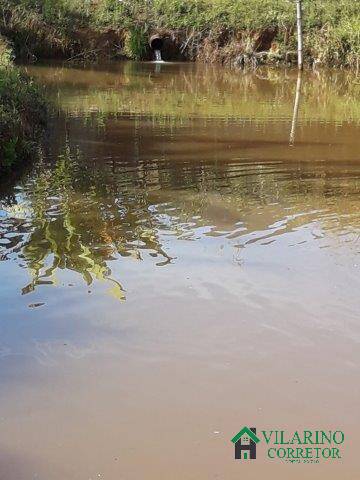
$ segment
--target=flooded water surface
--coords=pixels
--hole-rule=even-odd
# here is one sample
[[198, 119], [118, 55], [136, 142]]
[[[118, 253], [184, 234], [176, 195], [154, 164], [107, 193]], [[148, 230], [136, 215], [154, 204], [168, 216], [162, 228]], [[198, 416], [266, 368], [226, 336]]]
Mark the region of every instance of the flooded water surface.
[[[6, 480], [172, 479], [177, 480], [239, 479], [336, 479], [356, 480], [360, 474], [358, 464], [360, 327], [359, 323], [360, 251], [360, 83], [349, 73], [311, 72], [298, 81], [296, 73], [272, 70], [244, 73], [187, 64], [120, 63], [90, 68], [50, 65], [25, 68], [45, 88], [53, 107], [48, 134], [37, 159], [16, 179], [3, 184], [0, 197], [0, 428], [0, 478]], [[231, 439], [243, 425], [282, 430], [342, 430], [346, 434], [342, 460], [296, 465], [266, 459], [265, 446], [259, 445], [257, 462], [235, 461]]]

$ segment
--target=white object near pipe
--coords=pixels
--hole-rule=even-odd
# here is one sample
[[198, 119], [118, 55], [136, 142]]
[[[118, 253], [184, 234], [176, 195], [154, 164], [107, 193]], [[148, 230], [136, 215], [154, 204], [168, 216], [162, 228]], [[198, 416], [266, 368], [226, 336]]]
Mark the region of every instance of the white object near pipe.
[[161, 51], [159, 50], [155, 50], [155, 61], [158, 62], [163, 62], [161, 54]]

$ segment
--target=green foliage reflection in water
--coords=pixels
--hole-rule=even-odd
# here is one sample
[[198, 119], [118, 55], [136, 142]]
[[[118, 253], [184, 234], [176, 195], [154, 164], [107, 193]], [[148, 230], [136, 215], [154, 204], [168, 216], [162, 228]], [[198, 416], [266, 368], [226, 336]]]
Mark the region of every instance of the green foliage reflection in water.
[[[65, 152], [59, 156], [58, 162], [53, 170], [42, 168], [33, 182], [34, 189], [29, 195], [29, 200], [33, 213], [33, 229], [22, 250], [26, 262], [32, 277], [32, 282], [23, 289], [23, 294], [34, 290], [37, 285], [46, 284], [56, 284], [56, 270], [61, 269], [67, 269], [80, 273], [86, 284], [90, 286], [94, 280], [104, 281], [109, 284], [109, 293], [119, 300], [125, 300], [125, 293], [120, 283], [111, 277], [111, 271], [106, 262], [112, 255], [112, 248], [108, 243], [99, 254], [99, 247], [92, 244], [94, 235], [98, 234], [100, 238], [106, 237], [106, 230], [99, 210], [93, 209], [91, 199], [88, 202], [88, 210], [83, 211], [83, 202], [77, 202], [75, 193], [73, 188], [75, 161], [67, 145]], [[49, 195], [56, 196], [55, 204], [49, 199]], [[89, 222], [89, 215], [91, 211], [93, 222]], [[91, 231], [86, 230], [91, 224]], [[97, 226], [99, 231], [94, 231]]]
[[[294, 72], [286, 72], [273, 69], [261, 69], [256, 73], [236, 73], [218, 68], [185, 66], [182, 70], [172, 73], [171, 66], [161, 66], [161, 70], [157, 72], [156, 66], [125, 62], [104, 77], [102, 70], [80, 70], [68, 68], [57, 68], [55, 77], [53, 68], [29, 68], [30, 73], [50, 87], [55, 86], [59, 81], [64, 84], [64, 88], [55, 90], [54, 100], [63, 111], [78, 115], [92, 116], [97, 115], [102, 122], [108, 114], [148, 116], [158, 123], [186, 122], [193, 117], [235, 119], [248, 119], [256, 122], [271, 118], [278, 119], [292, 116], [296, 79]], [[301, 113], [302, 119], [312, 121], [333, 121], [337, 122], [360, 121], [360, 84], [353, 74], [345, 72], [324, 72], [323, 74], [313, 73], [304, 75], [302, 84]], [[78, 92], [66, 87], [76, 77], [80, 79]]]
[[82, 162], [80, 152], [71, 150], [68, 144], [53, 168], [40, 163], [37, 168], [38, 173], [27, 186], [26, 203], [22, 206], [9, 206], [6, 210], [12, 216], [11, 223], [12, 230], [18, 233], [23, 230], [22, 221], [16, 219], [20, 211], [30, 222], [31, 226], [26, 236], [21, 235], [20, 245], [16, 242], [6, 255], [21, 247], [21, 253], [32, 279], [30, 283], [23, 288], [23, 295], [32, 292], [40, 285], [57, 284], [56, 273], [64, 269], [79, 273], [89, 287], [95, 280], [108, 283], [108, 293], [120, 301], [125, 300], [125, 292], [120, 282], [113, 278], [109, 264], [118, 256], [131, 257], [137, 260], [142, 260], [142, 250], [152, 251], [152, 256], [164, 258], [158, 264], [165, 264], [171, 261], [159, 242], [144, 201], [144, 194], [134, 193], [131, 197], [133, 203], [130, 209], [119, 206], [111, 186], [100, 170], [87, 169], [86, 164]]

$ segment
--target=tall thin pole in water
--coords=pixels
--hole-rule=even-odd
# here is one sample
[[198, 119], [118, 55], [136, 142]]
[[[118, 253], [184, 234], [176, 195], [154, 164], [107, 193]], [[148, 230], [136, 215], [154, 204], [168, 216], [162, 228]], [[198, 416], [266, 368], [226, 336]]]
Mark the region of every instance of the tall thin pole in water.
[[303, 70], [303, 42], [302, 21], [302, 0], [296, 0], [297, 22], [297, 28], [298, 50], [298, 66], [299, 70]]

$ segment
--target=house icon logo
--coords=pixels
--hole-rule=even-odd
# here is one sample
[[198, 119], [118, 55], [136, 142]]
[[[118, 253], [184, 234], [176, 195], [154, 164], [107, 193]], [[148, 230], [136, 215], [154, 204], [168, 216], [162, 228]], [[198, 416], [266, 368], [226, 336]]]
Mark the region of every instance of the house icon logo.
[[245, 460], [250, 459], [256, 459], [256, 447], [260, 440], [256, 434], [256, 428], [252, 427], [243, 427], [238, 434], [233, 437], [231, 441], [235, 446], [235, 459], [241, 459]]

